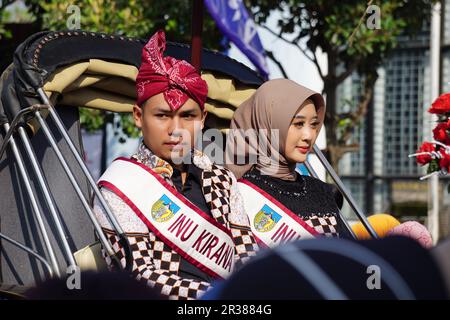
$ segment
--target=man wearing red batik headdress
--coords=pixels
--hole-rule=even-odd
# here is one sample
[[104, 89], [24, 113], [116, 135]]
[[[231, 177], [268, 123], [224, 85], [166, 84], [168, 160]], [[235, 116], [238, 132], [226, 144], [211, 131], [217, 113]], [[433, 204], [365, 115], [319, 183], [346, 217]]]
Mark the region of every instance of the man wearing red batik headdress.
[[[130, 158], [120, 158], [114, 161], [98, 181], [103, 194], [126, 234], [131, 248], [133, 260], [132, 273], [137, 279], [145, 281], [170, 299], [196, 299], [208, 289], [212, 280], [225, 278], [235, 269], [255, 253], [257, 247], [245, 213], [234, 175], [228, 170], [216, 165], [205, 155], [193, 148], [196, 135], [201, 133], [206, 115], [204, 107], [208, 90], [206, 83], [188, 62], [170, 57], [162, 57], [165, 50], [165, 34], [161, 30], [151, 37], [142, 52], [142, 61], [136, 81], [137, 101], [133, 111], [136, 126], [142, 129], [143, 139], [136, 153]], [[125, 254], [102, 209], [95, 201], [94, 210], [121, 263], [125, 266]], [[106, 257], [107, 264], [113, 269], [111, 258]]]

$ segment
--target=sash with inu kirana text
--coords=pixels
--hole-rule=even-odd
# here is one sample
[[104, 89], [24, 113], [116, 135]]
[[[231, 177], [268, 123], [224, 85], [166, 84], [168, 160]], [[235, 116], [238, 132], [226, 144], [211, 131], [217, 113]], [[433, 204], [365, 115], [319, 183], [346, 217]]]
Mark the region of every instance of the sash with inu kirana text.
[[244, 200], [244, 207], [250, 221], [252, 231], [259, 245], [267, 247], [274, 247], [281, 244], [302, 239], [307, 239], [316, 237], [320, 234], [311, 227], [297, 215], [287, 208], [281, 203], [259, 187], [244, 179], [238, 179], [239, 190]]
[[230, 231], [220, 224], [189, 201], [150, 168], [132, 159], [124, 158], [117, 158], [108, 168], [98, 181], [99, 186], [108, 188], [123, 200], [147, 226], [155, 234], [175, 251], [188, 261], [211, 276], [218, 278], [225, 278], [233, 271], [234, 253], [234, 245]]

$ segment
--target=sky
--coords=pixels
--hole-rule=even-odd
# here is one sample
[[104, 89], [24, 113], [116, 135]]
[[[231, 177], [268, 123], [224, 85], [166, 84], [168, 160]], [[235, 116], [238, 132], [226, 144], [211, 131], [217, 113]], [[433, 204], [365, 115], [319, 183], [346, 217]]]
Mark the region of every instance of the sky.
[[[300, 52], [298, 48], [279, 39], [263, 28], [259, 27], [257, 28], [263, 47], [267, 50], [273, 51], [276, 58], [282, 63], [287, 74], [290, 79], [309, 88], [320, 92], [323, 88], [323, 84], [315, 65], [306, 57]], [[233, 43], [229, 52], [229, 56], [245, 64], [251, 68], [255, 69], [253, 65], [239, 49]], [[282, 74], [276, 64], [267, 58], [270, 72], [270, 79], [283, 78]], [[267, 26], [276, 32], [277, 31], [277, 22], [282, 13], [276, 12], [269, 16], [267, 22]], [[317, 54], [321, 67], [326, 70], [326, 55], [318, 51]]]

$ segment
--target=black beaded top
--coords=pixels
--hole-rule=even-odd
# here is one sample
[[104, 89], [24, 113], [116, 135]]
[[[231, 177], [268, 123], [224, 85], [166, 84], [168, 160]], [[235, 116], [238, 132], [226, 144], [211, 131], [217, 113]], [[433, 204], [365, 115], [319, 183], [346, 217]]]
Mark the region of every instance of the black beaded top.
[[288, 181], [261, 174], [257, 169], [254, 168], [245, 174], [242, 178], [252, 183], [269, 194], [298, 216], [304, 220], [314, 216], [325, 217], [334, 216], [337, 221], [337, 231], [341, 237], [349, 237], [350, 235], [342, 221], [338, 213], [342, 205], [343, 199], [342, 195], [335, 186], [321, 181], [313, 177], [298, 174], [296, 181]]

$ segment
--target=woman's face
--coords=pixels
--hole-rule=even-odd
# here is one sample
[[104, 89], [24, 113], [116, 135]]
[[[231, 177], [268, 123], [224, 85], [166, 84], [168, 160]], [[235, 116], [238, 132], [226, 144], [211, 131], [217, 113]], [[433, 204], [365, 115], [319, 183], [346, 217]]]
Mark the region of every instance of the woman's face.
[[307, 155], [311, 150], [318, 135], [318, 131], [320, 124], [315, 106], [312, 100], [308, 99], [300, 106], [299, 110], [293, 118], [288, 131], [285, 146], [285, 157], [289, 163], [301, 163], [306, 161]]

